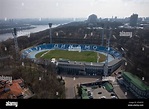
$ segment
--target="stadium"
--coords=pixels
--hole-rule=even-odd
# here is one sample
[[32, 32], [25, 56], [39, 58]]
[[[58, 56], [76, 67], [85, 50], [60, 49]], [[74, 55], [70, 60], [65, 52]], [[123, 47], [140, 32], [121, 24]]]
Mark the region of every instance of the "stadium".
[[[109, 75], [115, 71], [115, 70], [121, 66], [122, 61], [122, 57], [121, 53], [110, 47], [108, 48], [103, 46], [93, 45], [74, 44], [41, 44], [43, 45], [39, 45], [25, 49], [21, 52], [22, 58], [28, 58], [32, 60], [36, 63], [41, 63], [44, 59], [44, 64], [47, 64], [52, 62], [56, 65], [57, 73], [64, 73], [76, 75], [91, 75], [89, 76], [103, 75], [106, 61], [107, 61], [108, 65], [108, 75]], [[86, 56], [90, 56], [91, 57], [86, 57]], [[108, 56], [107, 53], [107, 51], [108, 52]], [[82, 56], [81, 57], [81, 58], [78, 57]], [[53, 52], [53, 56], [52, 54]], [[63, 53], [63, 57], [62, 55]], [[107, 54], [107, 58], [106, 57]], [[101, 61], [100, 59], [101, 57]]]

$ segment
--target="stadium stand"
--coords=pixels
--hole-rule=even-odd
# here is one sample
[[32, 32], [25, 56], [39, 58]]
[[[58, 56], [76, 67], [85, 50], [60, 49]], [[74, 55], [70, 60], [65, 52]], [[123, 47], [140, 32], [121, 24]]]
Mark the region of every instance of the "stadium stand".
[[[71, 47], [70, 46], [75, 48], [77, 47], [81, 48], [81, 51], [92, 51], [101, 52], [106, 54], [107, 52], [113, 57], [112, 59], [107, 62], [109, 62], [108, 67], [108, 73], [109, 75], [114, 71], [120, 66], [122, 61], [121, 57], [122, 57], [121, 53], [117, 51], [113, 48], [110, 47], [109, 49], [103, 46], [93, 45], [74, 44], [73, 44], [44, 44], [40, 45], [28, 48], [23, 50], [22, 53], [22, 58], [29, 58], [33, 60], [34, 62], [38, 62], [39, 63], [39, 60], [35, 58], [35, 55], [40, 52], [48, 50], [55, 49], [67, 50]], [[104, 63], [95, 63], [79, 62], [75, 62], [71, 61], [73, 62], [58, 62], [57, 65], [57, 70], [59, 73], [62, 72], [67, 72], [69, 74], [76, 74], [81, 75], [79, 74], [86, 75], [103, 75], [103, 73]]]

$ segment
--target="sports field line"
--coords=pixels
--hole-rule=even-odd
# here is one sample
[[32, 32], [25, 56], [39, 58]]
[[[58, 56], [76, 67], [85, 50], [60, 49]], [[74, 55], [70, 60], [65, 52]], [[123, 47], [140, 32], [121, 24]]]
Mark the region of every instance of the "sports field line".
[[42, 57], [48, 53], [50, 52], [50, 50], [46, 52], [41, 55], [40, 57]]

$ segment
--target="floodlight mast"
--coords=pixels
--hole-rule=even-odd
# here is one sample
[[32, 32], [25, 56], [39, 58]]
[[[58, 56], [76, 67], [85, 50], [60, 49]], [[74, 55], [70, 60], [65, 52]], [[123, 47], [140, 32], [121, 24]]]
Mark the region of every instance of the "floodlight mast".
[[19, 52], [18, 44], [17, 37], [17, 32], [16, 28], [14, 28], [12, 34], [14, 38], [15, 47], [16, 55], [16, 59], [20, 58], [18, 57], [19, 55], [18, 56]]
[[105, 26], [103, 24], [102, 31], [102, 39], [101, 46], [103, 46], [104, 38], [104, 28]]
[[52, 23], [49, 23], [49, 30], [50, 28], [49, 32], [50, 42], [50, 44], [52, 44], [52, 40], [51, 31]]
[[107, 41], [106, 44], [107, 51], [106, 56], [106, 60], [104, 66], [104, 76], [105, 78], [108, 74], [108, 56], [110, 48], [110, 41], [112, 32], [110, 28], [109, 32], [110, 30], [109, 36], [110, 37], [105, 40]]

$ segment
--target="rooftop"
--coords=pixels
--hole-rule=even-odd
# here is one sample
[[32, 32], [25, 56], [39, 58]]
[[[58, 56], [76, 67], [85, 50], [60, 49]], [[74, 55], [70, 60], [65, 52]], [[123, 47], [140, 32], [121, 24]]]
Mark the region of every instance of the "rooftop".
[[12, 93], [13, 94], [16, 96], [20, 95], [21, 93], [22, 95], [22, 91], [23, 91], [19, 84], [17, 83], [13, 83], [10, 87], [9, 85], [10, 90]]
[[149, 86], [146, 85], [140, 78], [135, 75], [131, 74], [133, 73], [127, 72], [123, 72], [122, 76], [126, 79], [132, 83], [137, 87], [142, 90], [149, 90]]
[[24, 83], [22, 79], [15, 79], [17, 80], [12, 80], [12, 83], [8, 82], [10, 83], [0, 84], [1, 85], [0, 92], [0, 99], [15, 99], [24, 98], [24, 99], [32, 97], [34, 94], [28, 89], [30, 88], [25, 88], [24, 85]]
[[105, 83], [104, 84], [104, 85], [107, 91], [109, 91], [109, 92], [113, 90], [113, 86], [108, 82], [107, 82]]
[[81, 89], [82, 91], [82, 96], [81, 94], [82, 99], [92, 99], [90, 98], [96, 99], [100, 99], [104, 98], [108, 99], [112, 99], [111, 93], [113, 93], [113, 89], [112, 91], [110, 90], [114, 88], [112, 86], [109, 82], [106, 82], [100, 85], [94, 85], [96, 84], [89, 86], [83, 86], [83, 84]]
[[[74, 61], [70, 61], [68, 62], [58, 62], [58, 64], [59, 64], [62, 65], [60, 64], [66, 65], [68, 65], [79, 66], [77, 65], [81, 66], [85, 66], [83, 65], [88, 66], [94, 66], [99, 67], [104, 65], [104, 63], [100, 62], [101, 63], [89, 62], [84, 62]], [[107, 66], [111, 66], [119, 62], [120, 61], [122, 60], [120, 59], [115, 59], [107, 64], [109, 65]]]

